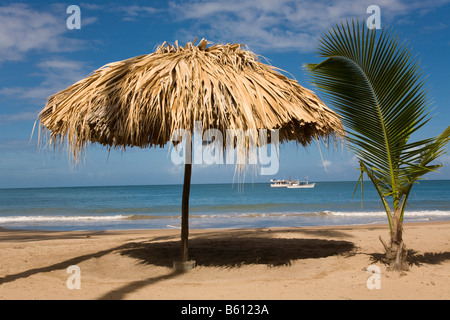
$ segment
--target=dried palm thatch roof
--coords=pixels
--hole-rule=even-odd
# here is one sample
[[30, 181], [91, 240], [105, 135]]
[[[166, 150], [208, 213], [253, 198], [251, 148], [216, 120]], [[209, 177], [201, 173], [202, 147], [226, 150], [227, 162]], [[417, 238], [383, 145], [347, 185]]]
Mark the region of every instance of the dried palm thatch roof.
[[43, 111], [39, 114], [40, 128], [50, 133], [49, 144], [58, 145], [65, 141], [76, 158], [90, 141], [114, 148], [165, 146], [170, 140], [175, 129], [194, 130], [194, 121], [202, 121], [203, 131], [213, 127], [224, 133], [226, 129], [279, 129], [279, 141], [296, 141], [305, 146], [316, 138], [343, 137], [343, 127], [338, 115], [324, 105], [315, 94], [284, 75], [275, 67], [262, 63], [254, 53], [242, 49], [242, 44], [213, 45], [208, 47], [204, 38], [196, 47], [192, 42], [184, 46], [164, 44], [158, 47], [154, 53], [108, 64], [64, 90], [50, 97]]

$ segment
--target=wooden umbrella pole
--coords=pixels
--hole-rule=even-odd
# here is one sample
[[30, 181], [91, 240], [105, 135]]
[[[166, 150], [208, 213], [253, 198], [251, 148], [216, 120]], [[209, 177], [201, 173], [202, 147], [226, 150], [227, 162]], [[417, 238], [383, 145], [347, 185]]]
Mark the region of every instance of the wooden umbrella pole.
[[181, 262], [188, 262], [188, 248], [189, 226], [189, 202], [190, 190], [191, 178], [192, 164], [186, 162], [185, 167], [184, 179], [182, 199], [182, 206], [181, 229]]
[[184, 153], [185, 151], [185, 167], [183, 188], [182, 199], [182, 205], [181, 212], [182, 210], [181, 223], [181, 262], [188, 263], [188, 249], [189, 227], [189, 207], [190, 187], [191, 183], [192, 161], [192, 141], [191, 136], [186, 137], [185, 148]]

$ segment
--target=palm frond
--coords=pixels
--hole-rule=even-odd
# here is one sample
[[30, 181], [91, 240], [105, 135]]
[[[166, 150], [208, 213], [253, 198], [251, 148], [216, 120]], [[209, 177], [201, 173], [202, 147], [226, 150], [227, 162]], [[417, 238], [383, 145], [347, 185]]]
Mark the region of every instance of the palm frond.
[[398, 36], [388, 29], [379, 31], [366, 29], [362, 23], [354, 22], [334, 26], [330, 31], [321, 38], [318, 50], [319, 56], [326, 58], [322, 63], [306, 65], [313, 84], [325, 94], [326, 98], [341, 114], [349, 136], [350, 146], [370, 176], [384, 196], [392, 196], [394, 200], [394, 207], [398, 207], [400, 199], [410, 190], [405, 187], [416, 180], [422, 175], [437, 167], [428, 164], [442, 154], [442, 149], [448, 139], [448, 130], [439, 138], [410, 142], [411, 135], [418, 130], [429, 121], [429, 97], [422, 71], [418, 61], [412, 55], [412, 51], [407, 44], [399, 42]]

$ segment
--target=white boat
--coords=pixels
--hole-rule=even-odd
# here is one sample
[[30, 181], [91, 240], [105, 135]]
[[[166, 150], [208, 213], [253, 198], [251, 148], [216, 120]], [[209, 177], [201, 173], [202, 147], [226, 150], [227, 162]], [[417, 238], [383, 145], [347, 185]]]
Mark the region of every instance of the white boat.
[[290, 181], [291, 180], [281, 180], [271, 179], [271, 187], [274, 188], [285, 188], [289, 185]]
[[284, 180], [271, 179], [271, 187], [274, 188], [314, 188], [315, 184], [316, 183], [309, 183], [306, 176], [306, 178], [304, 181], [294, 180]]
[[307, 181], [301, 181], [298, 183], [296, 183], [290, 184], [286, 187], [288, 188], [314, 188], [315, 184], [316, 183], [310, 183]]

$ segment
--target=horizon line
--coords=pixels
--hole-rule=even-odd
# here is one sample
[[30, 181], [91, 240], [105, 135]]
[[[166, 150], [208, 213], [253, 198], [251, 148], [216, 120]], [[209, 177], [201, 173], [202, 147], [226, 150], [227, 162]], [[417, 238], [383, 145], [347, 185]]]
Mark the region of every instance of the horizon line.
[[[0, 187], [0, 190], [28, 189], [51, 189], [62, 188], [90, 188], [113, 187], [136, 187], [159, 186], [183, 186], [183, 183], [174, 183], [170, 184], [140, 184], [132, 185], [128, 184], [108, 185], [86, 185], [64, 186], [52, 186], [30, 187]], [[229, 182], [213, 183], [215, 182], [207, 183], [193, 183], [190, 185], [223, 185], [228, 184], [232, 185], [255, 184], [270, 184], [270, 180], [266, 182]], [[325, 180], [321, 181], [319, 180], [313, 182], [320, 183], [348, 182], [358, 183], [358, 180]], [[424, 181], [450, 181], [450, 179], [427, 179], [426, 178], [417, 182]]]

